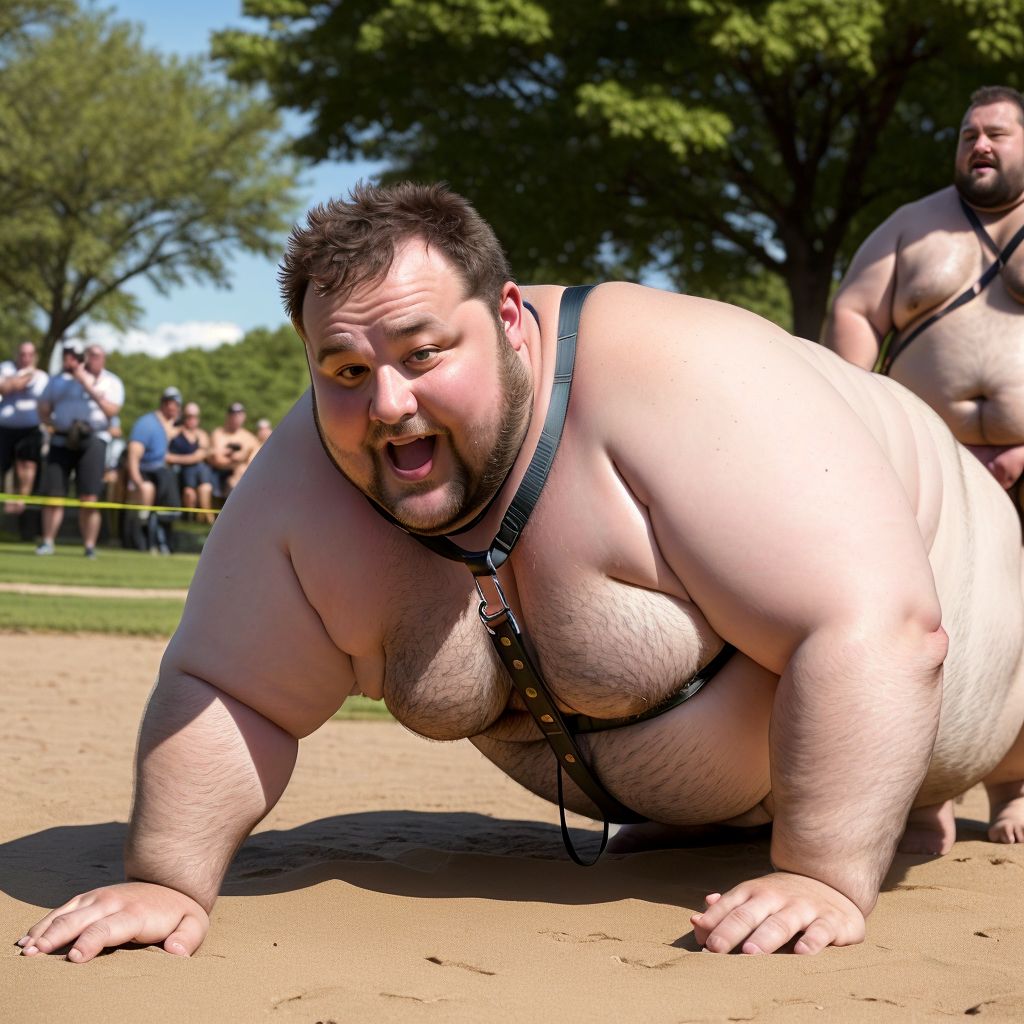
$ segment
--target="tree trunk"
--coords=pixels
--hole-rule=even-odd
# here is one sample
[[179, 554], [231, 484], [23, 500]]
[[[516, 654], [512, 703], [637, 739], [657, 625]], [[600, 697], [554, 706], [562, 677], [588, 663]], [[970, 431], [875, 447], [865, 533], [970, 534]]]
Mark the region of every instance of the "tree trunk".
[[793, 314], [793, 333], [799, 337], [820, 342], [832, 283], [833, 255], [812, 252], [809, 246], [804, 252], [791, 252], [785, 266], [784, 275], [791, 299]]

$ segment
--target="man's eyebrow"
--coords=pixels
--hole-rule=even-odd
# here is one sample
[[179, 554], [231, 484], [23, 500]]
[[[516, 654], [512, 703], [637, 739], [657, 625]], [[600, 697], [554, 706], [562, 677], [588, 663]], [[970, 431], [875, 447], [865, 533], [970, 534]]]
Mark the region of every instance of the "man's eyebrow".
[[349, 353], [357, 349], [352, 335], [340, 334], [326, 341], [317, 347], [315, 359], [318, 365], [322, 365], [326, 360], [336, 355]]
[[446, 325], [438, 318], [431, 314], [409, 314], [385, 323], [383, 329], [386, 336], [390, 339], [402, 339], [429, 330], [440, 332], [447, 331]]

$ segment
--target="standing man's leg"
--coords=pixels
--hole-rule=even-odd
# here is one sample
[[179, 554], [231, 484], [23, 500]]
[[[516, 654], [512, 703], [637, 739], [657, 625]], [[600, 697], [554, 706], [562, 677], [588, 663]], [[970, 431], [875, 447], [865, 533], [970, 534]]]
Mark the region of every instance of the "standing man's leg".
[[[103, 478], [105, 466], [106, 441], [93, 436], [82, 453], [76, 469], [76, 481], [79, 499], [83, 502], [96, 502], [103, 489]], [[79, 511], [79, 524], [86, 557], [93, 558], [96, 554], [95, 550], [101, 528], [101, 510], [83, 505]]]
[[[51, 445], [46, 460], [42, 467], [42, 477], [41, 494], [46, 497], [63, 498], [67, 496], [70, 475], [78, 460], [78, 453], [69, 452], [65, 447]], [[64, 512], [63, 505], [43, 506], [41, 521], [41, 542], [36, 549], [37, 554], [48, 555], [53, 553], [57, 535], [63, 522]]]

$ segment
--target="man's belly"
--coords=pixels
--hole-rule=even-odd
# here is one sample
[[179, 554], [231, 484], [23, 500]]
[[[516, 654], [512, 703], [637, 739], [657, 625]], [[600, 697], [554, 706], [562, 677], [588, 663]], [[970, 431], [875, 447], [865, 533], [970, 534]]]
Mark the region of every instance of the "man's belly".
[[[653, 719], [615, 730], [579, 737], [580, 746], [599, 780], [619, 801], [654, 821], [680, 825], [722, 822], [750, 812], [770, 793], [768, 742], [770, 716], [777, 678], [739, 653], [694, 698]], [[511, 713], [471, 741], [510, 777], [547, 800], [557, 801], [557, 765], [547, 742], [539, 740], [525, 713]], [[592, 816], [597, 812], [569, 780], [565, 779], [565, 804], [573, 811]]]
[[944, 419], [956, 438], [964, 444], [1010, 446], [1024, 443], [1024, 307], [1017, 303], [988, 303], [985, 296], [949, 315], [913, 341], [894, 363], [889, 375], [925, 400]]

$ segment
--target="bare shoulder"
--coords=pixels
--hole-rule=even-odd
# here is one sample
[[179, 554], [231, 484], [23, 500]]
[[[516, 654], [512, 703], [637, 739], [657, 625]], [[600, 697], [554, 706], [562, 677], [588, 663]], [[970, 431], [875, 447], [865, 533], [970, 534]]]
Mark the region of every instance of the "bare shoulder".
[[369, 512], [365, 502], [335, 470], [320, 447], [307, 394], [287, 416], [229, 498], [204, 548], [181, 622], [164, 658], [172, 667], [204, 679], [299, 737], [318, 727], [343, 701], [353, 688], [352, 655], [358, 653], [373, 613], [362, 580], [373, 579], [371, 546], [354, 540], [367, 525], [359, 523]]

